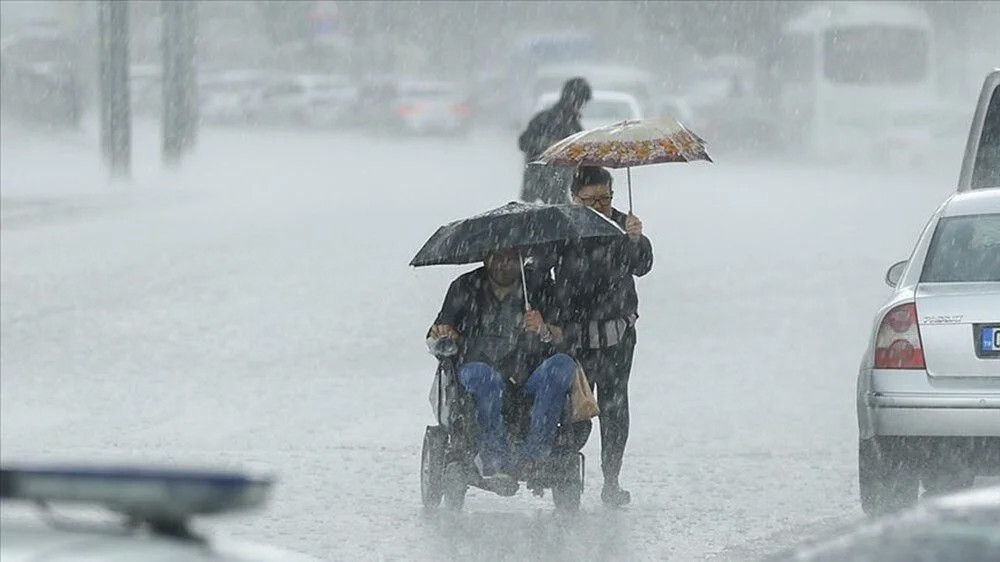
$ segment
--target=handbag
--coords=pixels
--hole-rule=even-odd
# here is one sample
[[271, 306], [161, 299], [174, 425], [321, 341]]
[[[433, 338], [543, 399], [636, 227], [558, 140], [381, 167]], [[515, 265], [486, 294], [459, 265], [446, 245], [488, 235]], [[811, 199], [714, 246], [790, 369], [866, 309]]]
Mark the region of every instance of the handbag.
[[595, 397], [590, 386], [584, 370], [580, 362], [575, 360], [576, 365], [574, 378], [571, 388], [571, 422], [575, 423], [588, 420], [598, 415], [600, 411]]

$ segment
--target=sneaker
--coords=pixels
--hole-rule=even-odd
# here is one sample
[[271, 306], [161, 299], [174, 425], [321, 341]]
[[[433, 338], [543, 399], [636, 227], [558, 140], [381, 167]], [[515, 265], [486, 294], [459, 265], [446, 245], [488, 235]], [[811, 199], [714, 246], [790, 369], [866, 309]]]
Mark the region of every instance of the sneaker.
[[604, 504], [610, 507], [620, 507], [629, 504], [631, 500], [631, 496], [629, 491], [623, 489], [618, 485], [610, 485], [606, 484], [602, 490], [601, 497]]

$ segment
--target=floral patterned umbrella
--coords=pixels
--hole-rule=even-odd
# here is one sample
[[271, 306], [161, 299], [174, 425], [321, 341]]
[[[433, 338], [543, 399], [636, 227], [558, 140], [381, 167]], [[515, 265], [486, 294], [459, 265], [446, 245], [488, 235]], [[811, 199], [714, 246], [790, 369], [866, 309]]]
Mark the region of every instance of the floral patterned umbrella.
[[678, 122], [670, 118], [654, 118], [641, 120], [628, 120], [574, 134], [552, 145], [532, 163], [559, 166], [596, 166], [627, 169], [630, 212], [632, 207], [631, 180], [630, 167], [670, 162], [688, 162], [698, 160], [712, 161], [707, 152], [705, 141]]

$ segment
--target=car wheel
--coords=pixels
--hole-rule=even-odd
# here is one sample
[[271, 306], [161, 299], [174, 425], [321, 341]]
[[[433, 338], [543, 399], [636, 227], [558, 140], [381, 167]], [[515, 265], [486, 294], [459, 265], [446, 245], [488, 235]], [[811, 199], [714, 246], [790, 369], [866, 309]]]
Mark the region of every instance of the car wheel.
[[919, 480], [908, 459], [904, 439], [897, 437], [877, 437], [859, 440], [859, 490], [862, 509], [867, 515], [876, 516], [894, 512], [914, 504], [918, 500]]

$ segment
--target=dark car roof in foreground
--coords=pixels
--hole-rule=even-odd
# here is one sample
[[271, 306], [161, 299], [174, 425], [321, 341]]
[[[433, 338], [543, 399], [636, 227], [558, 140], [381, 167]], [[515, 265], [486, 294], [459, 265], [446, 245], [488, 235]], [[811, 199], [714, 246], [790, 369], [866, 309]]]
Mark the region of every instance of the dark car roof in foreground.
[[[877, 519], [867, 519], [777, 553], [764, 559], [769, 562], [790, 561], [814, 562], [867, 560], [876, 561], [914, 560], [914, 552], [920, 553], [916, 560], [931, 562], [958, 560], [974, 562], [1000, 559], [1000, 502], [1000, 484], [927, 500], [912, 508]], [[897, 539], [893, 545], [887, 538]]]

